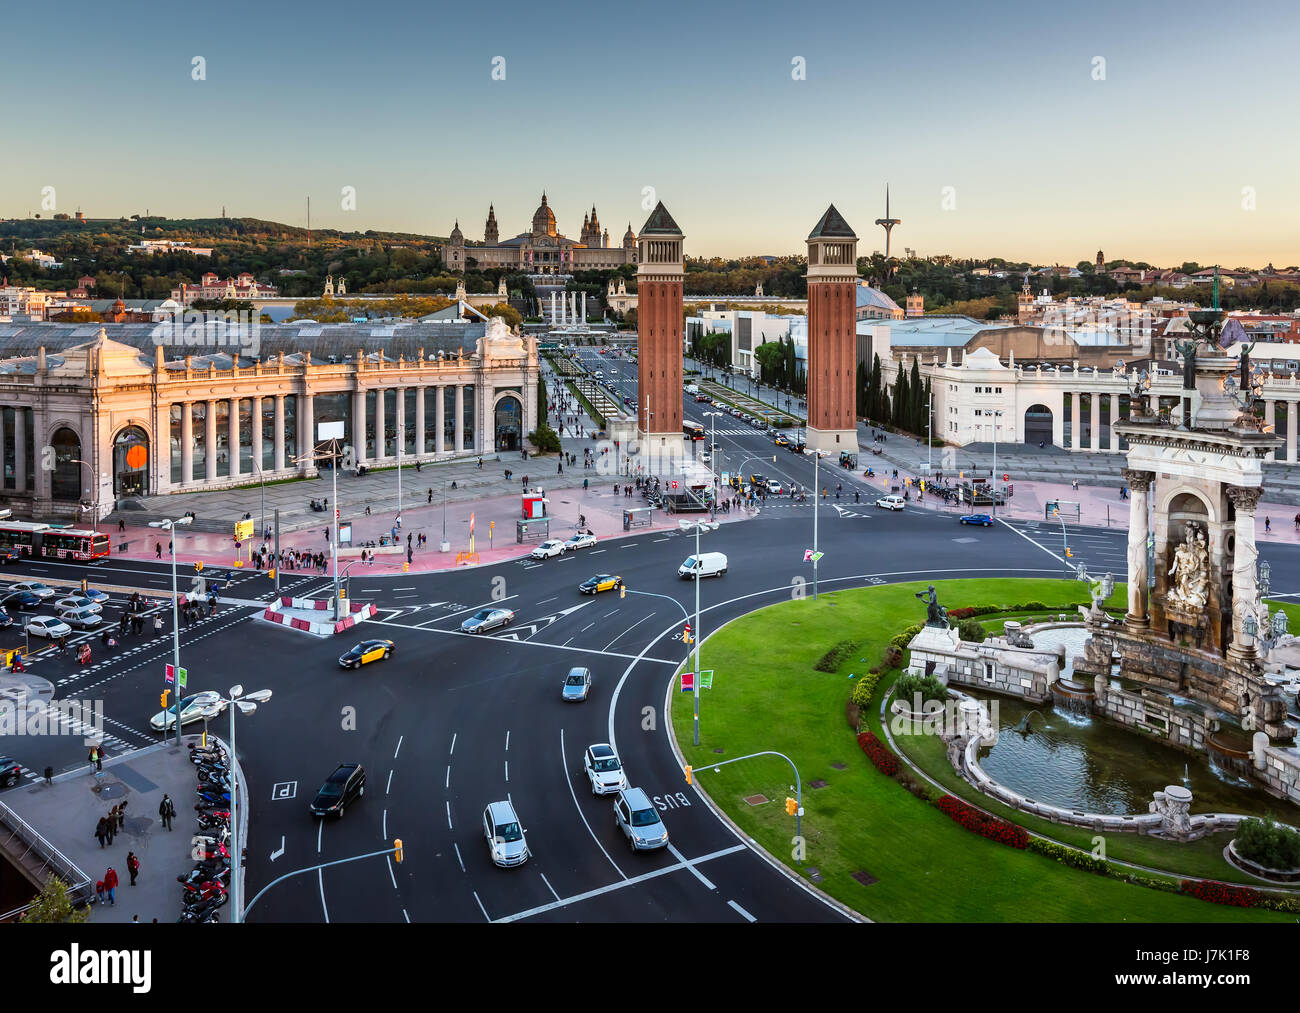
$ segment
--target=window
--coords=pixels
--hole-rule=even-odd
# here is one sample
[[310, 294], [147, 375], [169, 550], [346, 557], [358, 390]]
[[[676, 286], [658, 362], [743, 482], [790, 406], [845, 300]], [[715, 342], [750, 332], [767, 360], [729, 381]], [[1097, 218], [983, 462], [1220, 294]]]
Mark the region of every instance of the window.
[[983, 666], [983, 681], [987, 683], [993, 683], [995, 679], [995, 664], [986, 661]]

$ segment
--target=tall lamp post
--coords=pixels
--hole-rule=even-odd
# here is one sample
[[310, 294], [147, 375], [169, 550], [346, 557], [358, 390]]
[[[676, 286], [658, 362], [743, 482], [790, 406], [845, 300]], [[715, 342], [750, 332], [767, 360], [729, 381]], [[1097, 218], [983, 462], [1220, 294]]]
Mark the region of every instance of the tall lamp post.
[[1004, 413], [998, 409], [992, 412], [995, 420], [993, 424], [993, 444], [992, 507], [992, 516], [996, 519], [998, 490], [996, 461], [998, 428], [999, 428], [997, 421]]
[[[695, 653], [694, 707], [694, 745], [699, 745], [700, 660], [700, 575], [697, 569], [694, 580], [695, 586], [695, 624], [693, 630]], [[715, 531], [719, 526], [718, 522], [679, 520], [679, 529], [686, 532], [694, 527], [696, 546], [695, 558], [698, 568], [700, 552], [700, 530]]]
[[265, 483], [264, 474], [258, 462], [255, 461], [250, 458], [250, 462], [256, 470], [261, 484], [261, 515], [259, 535], [259, 540], [265, 538], [266, 527], [265, 522]]
[[177, 519], [165, 519], [161, 521], [149, 522], [149, 526], [169, 531], [169, 538], [171, 561], [173, 617], [173, 666], [177, 682], [175, 688], [177, 714], [176, 729], [176, 746], [180, 746], [181, 726], [180, 703], [181, 696], [179, 683], [180, 671], [179, 615], [176, 558], [176, 536], [174, 528], [178, 525], [187, 525], [191, 523], [192, 517], [187, 516]]
[[[215, 716], [224, 708], [228, 709], [230, 717], [230, 765], [232, 772], [237, 769], [236, 734], [236, 709], [250, 715], [256, 711], [258, 704], [268, 701], [272, 695], [272, 690], [264, 689], [245, 694], [241, 683], [230, 689], [229, 699], [221, 698], [203, 711], [205, 717]], [[236, 924], [242, 921], [242, 905], [241, 872], [242, 842], [239, 836], [239, 827], [237, 809], [239, 803], [238, 781], [232, 776], [231, 793], [232, 861], [230, 891], [231, 899], [231, 921]]]
[[334, 618], [336, 622], [342, 619], [342, 604], [340, 596], [340, 579], [338, 563], [339, 519], [340, 514], [337, 496], [337, 471], [340, 458], [340, 441], [345, 438], [345, 423], [340, 421], [318, 423], [317, 428], [317, 436], [318, 444], [314, 444], [309, 452], [295, 459], [315, 461], [325, 459], [331, 460], [333, 513], [332, 522], [333, 535], [331, 541], [332, 568], [334, 577]]

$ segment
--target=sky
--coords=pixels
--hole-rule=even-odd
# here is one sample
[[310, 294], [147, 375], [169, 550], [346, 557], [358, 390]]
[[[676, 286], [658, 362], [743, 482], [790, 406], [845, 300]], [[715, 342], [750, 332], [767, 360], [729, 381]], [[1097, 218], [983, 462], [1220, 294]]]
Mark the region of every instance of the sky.
[[857, 231], [861, 255], [883, 249], [884, 192], [890, 186], [894, 251], [1073, 264], [1097, 255], [1162, 264], [1287, 265], [1300, 262], [1300, 139], [1288, 116], [1300, 22], [1281, 0], [1223, 6], [1198, 0], [1076, 4], [939, 2], [899, 5], [682, 2], [442, 5], [395, 0], [370, 6], [333, 0], [185, 5], [140, 0], [111, 5], [70, 0], [57, 8], [16, 4], [8, 11], [0, 83], [9, 110], [7, 143], [0, 145], [0, 217], [83, 211], [89, 218], [149, 213], [181, 217], [241, 216], [304, 225], [310, 196], [313, 227], [446, 234], [458, 218], [468, 240], [481, 239], [488, 205], [494, 203], [503, 238], [526, 230], [544, 188], [563, 234], [576, 237], [593, 202], [615, 245], [662, 200], [683, 229], [691, 256], [803, 253], [807, 234], [831, 202]]

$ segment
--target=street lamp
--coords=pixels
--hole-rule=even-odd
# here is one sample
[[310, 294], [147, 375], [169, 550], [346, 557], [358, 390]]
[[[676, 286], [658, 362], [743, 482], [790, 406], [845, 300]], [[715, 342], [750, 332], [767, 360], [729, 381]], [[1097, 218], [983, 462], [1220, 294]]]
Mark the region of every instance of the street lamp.
[[678, 521], [680, 530], [687, 531], [694, 527], [696, 545], [695, 558], [696, 562], [695, 585], [695, 624], [693, 628], [695, 652], [694, 710], [694, 745], [699, 745], [700, 659], [700, 557], [700, 530], [715, 531], [720, 525], [716, 522], [697, 520], [682, 520]]
[[250, 458], [250, 462], [257, 471], [261, 485], [261, 527], [259, 533], [259, 539], [264, 539], [266, 530], [265, 519], [265, 482], [263, 470], [258, 463]]
[[[203, 710], [204, 718], [212, 718], [224, 708], [228, 709], [230, 717], [230, 767], [232, 772], [237, 769], [236, 736], [236, 709], [250, 715], [256, 711], [258, 704], [268, 701], [272, 695], [272, 690], [264, 689], [245, 694], [241, 683], [230, 689], [229, 699], [221, 698]], [[237, 814], [238, 796], [238, 780], [232, 776], [231, 791], [232, 861], [230, 892], [233, 924], [242, 922], [241, 869], [242, 843], [239, 836], [239, 826]]]
[[181, 726], [180, 701], [180, 654], [176, 557], [176, 538], [174, 528], [178, 525], [189, 525], [193, 519], [188, 516], [177, 519], [166, 519], [159, 521], [149, 522], [149, 526], [169, 531], [169, 540], [171, 560], [173, 616], [173, 666], [176, 682], [175, 688], [177, 714], [176, 729], [176, 746], [180, 746]]

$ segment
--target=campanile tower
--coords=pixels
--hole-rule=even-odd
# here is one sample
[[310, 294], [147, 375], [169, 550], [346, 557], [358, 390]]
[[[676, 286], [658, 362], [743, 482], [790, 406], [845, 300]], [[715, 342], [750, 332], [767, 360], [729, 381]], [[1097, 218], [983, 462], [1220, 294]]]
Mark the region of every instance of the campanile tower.
[[662, 473], [665, 465], [683, 455], [682, 411], [683, 303], [683, 234], [661, 201], [649, 216], [638, 237], [638, 434], [646, 467], [653, 473]]
[[832, 204], [807, 239], [808, 337], [808, 416], [807, 443], [810, 449], [858, 454], [855, 395], [857, 347], [856, 328], [856, 250], [857, 236]]

